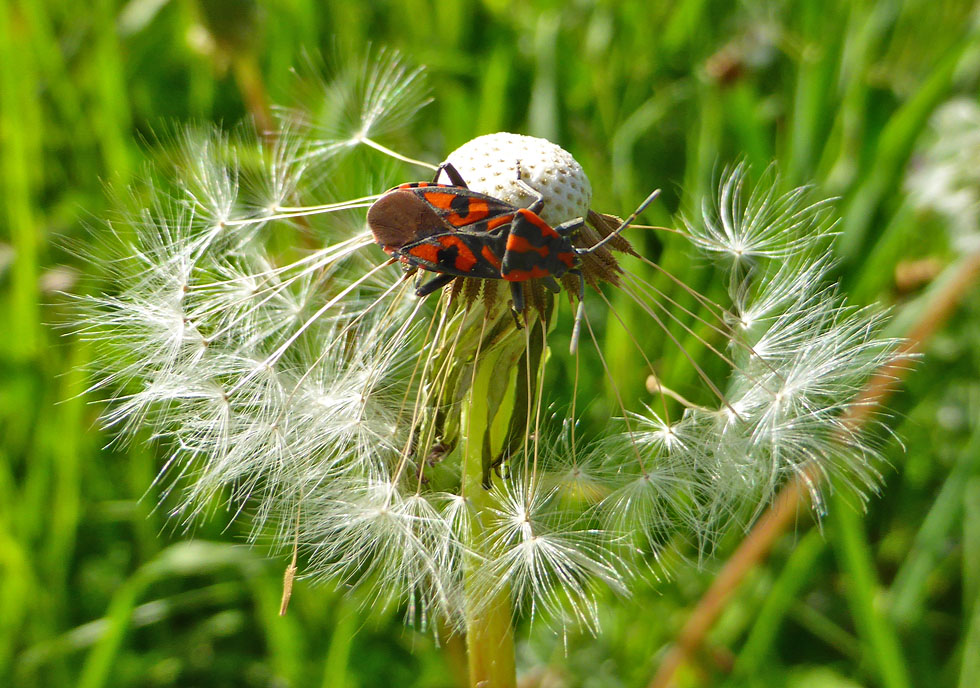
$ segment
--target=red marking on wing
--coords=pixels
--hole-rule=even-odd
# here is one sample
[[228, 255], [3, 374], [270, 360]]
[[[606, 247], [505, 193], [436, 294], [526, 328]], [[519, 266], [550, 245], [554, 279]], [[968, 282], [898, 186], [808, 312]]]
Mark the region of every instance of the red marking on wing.
[[491, 231], [503, 225], [511, 223], [514, 216], [511, 212], [507, 214], [501, 215], [489, 219], [486, 224], [486, 230]]
[[481, 254], [495, 269], [500, 270], [501, 266], [500, 260], [488, 245], [484, 245], [481, 251]]
[[506, 250], [521, 253], [536, 252], [542, 257], [546, 257], [549, 253], [548, 247], [538, 247], [533, 245], [524, 237], [512, 233], [508, 235]]
[[[445, 212], [445, 218], [447, 222], [456, 227], [460, 227], [473, 224], [489, 216], [490, 210], [487, 202], [478, 198], [462, 196], [451, 191], [432, 191], [424, 194], [425, 200], [433, 206]], [[467, 209], [464, 215], [453, 211], [454, 203], [457, 208], [462, 205]]]
[[549, 225], [535, 213], [529, 210], [521, 208], [517, 212], [519, 213], [528, 221], [539, 229], [544, 237], [559, 237], [558, 233]]
[[557, 254], [558, 260], [564, 264], [570, 269], [575, 268], [575, 254], [571, 252], [562, 252]]
[[431, 264], [438, 264], [438, 258], [439, 246], [427, 243], [423, 243], [411, 248], [407, 252], [411, 255]]
[[489, 215], [489, 208], [487, 202], [474, 198], [468, 198], [467, 215], [462, 215], [455, 213], [448, 215], [446, 219], [455, 226], [462, 226], [472, 224], [481, 220]]
[[503, 279], [514, 282], [523, 281], [536, 278], [541, 278], [549, 275], [551, 273], [545, 268], [536, 266], [530, 270], [511, 270], [508, 272], [502, 274]]
[[438, 191], [431, 191], [423, 194], [426, 201], [438, 209], [447, 211], [451, 209], [451, 205], [456, 195], [450, 192]]
[[437, 238], [439, 244], [445, 248], [456, 247], [458, 252], [454, 263], [454, 267], [461, 272], [468, 272], [477, 263], [477, 259], [469, 248], [459, 237], [451, 235], [444, 235]]

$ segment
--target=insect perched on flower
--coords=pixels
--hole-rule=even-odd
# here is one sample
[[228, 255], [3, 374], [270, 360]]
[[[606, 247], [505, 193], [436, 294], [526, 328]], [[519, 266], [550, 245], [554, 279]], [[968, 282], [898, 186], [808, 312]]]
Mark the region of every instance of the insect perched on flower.
[[[580, 269], [581, 257], [593, 253], [620, 234], [660, 193], [659, 189], [652, 192], [629, 217], [597, 243], [587, 248], [573, 247], [572, 242], [586, 223], [583, 217], [569, 220], [553, 228], [539, 216], [545, 204], [544, 196], [522, 180], [520, 162], [516, 162], [518, 187], [534, 199], [528, 207], [521, 208], [484, 194], [471, 191], [452, 163], [447, 162], [438, 167], [433, 181], [402, 184], [386, 192], [368, 209], [367, 220], [374, 237], [386, 252], [398, 258], [413, 271], [421, 269], [439, 274], [426, 282], [417, 282], [416, 295], [423, 298], [459, 277], [506, 280], [510, 283], [514, 313], [525, 312], [522, 282], [539, 278], [553, 293], [561, 290], [556, 280], [567, 273], [577, 276], [579, 305], [571, 346], [574, 353], [582, 315], [585, 281]], [[449, 177], [453, 185], [436, 184], [443, 170]]]

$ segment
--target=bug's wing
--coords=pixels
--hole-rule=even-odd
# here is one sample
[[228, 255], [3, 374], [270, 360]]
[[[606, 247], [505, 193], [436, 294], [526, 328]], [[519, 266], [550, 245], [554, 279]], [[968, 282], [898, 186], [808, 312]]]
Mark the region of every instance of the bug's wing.
[[396, 189], [385, 194], [370, 207], [367, 214], [367, 221], [376, 242], [389, 252], [425, 239], [430, 236], [447, 231], [444, 220], [432, 207], [410, 190]]
[[501, 258], [505, 251], [506, 233], [500, 233], [493, 237], [484, 232], [457, 231], [438, 234], [400, 248], [395, 254], [412, 264], [429, 271], [466, 277], [485, 279], [501, 279]]
[[517, 208], [505, 202], [486, 195], [457, 187], [435, 186], [430, 185], [414, 187], [410, 191], [417, 195], [447, 224], [447, 228], [463, 229], [468, 227], [485, 231], [509, 223]]

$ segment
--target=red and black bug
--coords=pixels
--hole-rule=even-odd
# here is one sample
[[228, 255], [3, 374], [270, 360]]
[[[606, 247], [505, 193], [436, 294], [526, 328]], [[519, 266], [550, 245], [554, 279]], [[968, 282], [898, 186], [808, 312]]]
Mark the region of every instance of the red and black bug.
[[[519, 165], [517, 183], [535, 200], [525, 209], [468, 189], [459, 172], [449, 163], [442, 163], [433, 181], [403, 184], [386, 192], [368, 209], [367, 220], [376, 241], [385, 251], [413, 268], [418, 268], [439, 274], [416, 288], [416, 295], [423, 297], [448, 284], [458, 277], [505, 280], [510, 282], [514, 311], [524, 312], [522, 281], [540, 278], [549, 289], [560, 290], [556, 279], [567, 273], [579, 276], [579, 321], [585, 281], [579, 268], [581, 256], [594, 252], [628, 226], [660, 193], [657, 189], [616, 229], [596, 244], [586, 249], [573, 247], [572, 240], [585, 223], [583, 217], [571, 220], [553, 228], [538, 216], [544, 205], [543, 196], [522, 180]], [[453, 185], [435, 183], [444, 169]]]

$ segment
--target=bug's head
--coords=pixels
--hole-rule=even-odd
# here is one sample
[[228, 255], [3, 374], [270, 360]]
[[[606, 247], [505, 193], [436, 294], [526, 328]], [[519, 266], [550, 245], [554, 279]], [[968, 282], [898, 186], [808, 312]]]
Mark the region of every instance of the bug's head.
[[568, 239], [573, 242], [581, 235], [585, 222], [584, 218], [575, 218], [577, 219], [570, 220], [554, 227], [555, 231], [561, 236]]
[[387, 250], [398, 249], [442, 230], [444, 224], [434, 210], [418, 196], [407, 190], [394, 190], [385, 194], [370, 207], [367, 214], [367, 222], [376, 242]]

